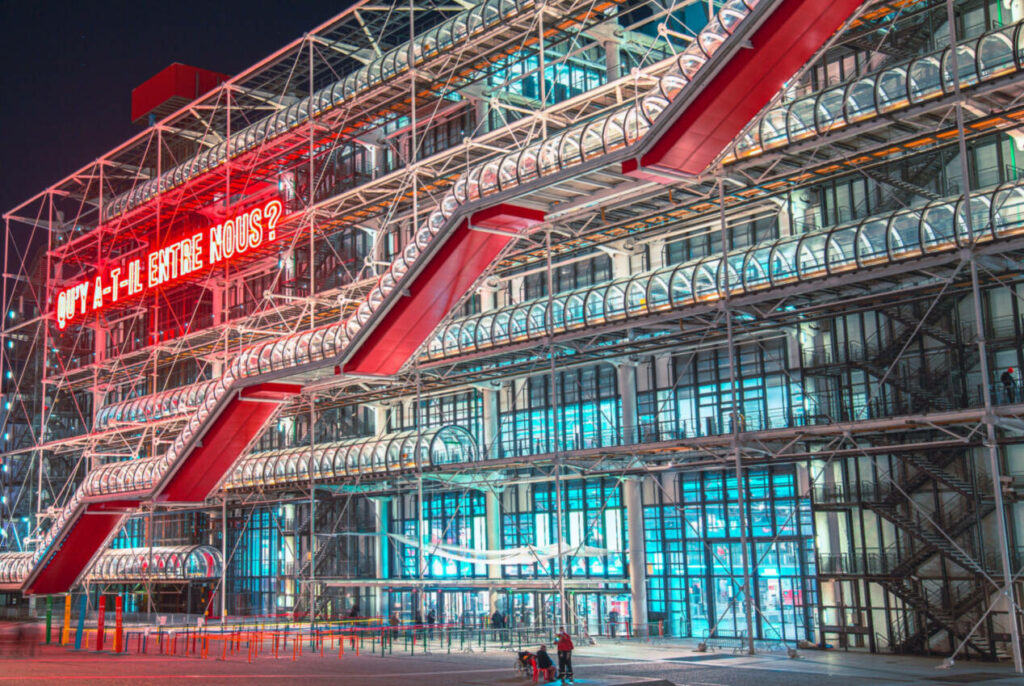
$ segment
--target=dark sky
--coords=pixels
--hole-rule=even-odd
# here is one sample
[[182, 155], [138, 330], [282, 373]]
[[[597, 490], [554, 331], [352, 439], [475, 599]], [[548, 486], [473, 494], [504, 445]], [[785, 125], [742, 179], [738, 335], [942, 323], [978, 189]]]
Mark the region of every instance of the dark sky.
[[0, 209], [3, 213], [140, 131], [130, 123], [130, 95], [133, 88], [172, 62], [181, 62], [229, 74], [239, 72], [343, 10], [349, 3], [344, 0], [295, 0], [286, 3], [267, 0], [175, 0], [171, 2], [87, 0], [57, 2], [53, 0], [0, 0]]

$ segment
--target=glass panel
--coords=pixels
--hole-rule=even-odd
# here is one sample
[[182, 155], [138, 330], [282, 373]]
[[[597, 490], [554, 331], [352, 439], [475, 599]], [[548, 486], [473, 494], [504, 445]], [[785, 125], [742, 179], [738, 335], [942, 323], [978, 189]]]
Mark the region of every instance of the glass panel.
[[616, 319], [622, 316], [625, 312], [625, 288], [627, 284], [624, 281], [620, 280], [612, 283], [607, 289], [607, 292], [603, 295], [606, 309], [606, 316], [610, 319]]
[[539, 337], [545, 334], [546, 330], [546, 317], [547, 307], [546, 303], [536, 303], [529, 308], [528, 323], [528, 332], [531, 337]]
[[492, 345], [499, 345], [508, 343], [510, 334], [509, 327], [510, 313], [507, 311], [501, 311], [494, 316], [494, 320], [492, 328]]
[[653, 312], [670, 306], [668, 287], [668, 278], [671, 274], [664, 272], [653, 274], [648, 281], [648, 309]]
[[510, 323], [511, 328], [510, 337], [512, 341], [517, 341], [524, 340], [527, 335], [527, 320], [528, 310], [527, 306], [518, 306], [512, 313]]
[[[971, 227], [975, 235], [975, 240], [985, 240], [992, 236], [992, 227], [990, 217], [990, 200], [987, 194], [982, 195], [974, 194], [970, 197]], [[970, 243], [966, 215], [966, 203], [962, 201], [957, 204], [957, 229], [960, 245], [966, 245]]]
[[823, 274], [825, 270], [825, 245], [827, 238], [826, 234], [818, 233], [805, 236], [798, 249], [798, 266], [800, 277], [804, 279]]
[[599, 324], [605, 322], [605, 304], [604, 297], [606, 288], [596, 288], [588, 292], [585, 302], [585, 316], [587, 324]]
[[[973, 46], [967, 45], [959, 45], [956, 51], [961, 88], [976, 83], [978, 79]], [[947, 49], [943, 57], [943, 71], [944, 87], [947, 92], [952, 92], [954, 85], [954, 78], [952, 63], [952, 51]]]
[[769, 111], [762, 121], [760, 128], [760, 142], [762, 147], [766, 149], [788, 143], [787, 130], [787, 108], [780, 108]]
[[743, 266], [745, 258], [745, 252], [736, 252], [726, 257], [725, 261], [719, 269], [719, 291], [722, 295], [729, 293], [742, 292], [743, 286], [742, 278]]
[[539, 174], [544, 175], [557, 171], [560, 167], [558, 150], [561, 143], [561, 136], [556, 136], [542, 143], [539, 155]]
[[847, 268], [856, 267], [856, 253], [854, 244], [858, 227], [854, 225], [835, 229], [829, 235], [827, 247], [827, 266], [830, 272], [834, 273]]
[[670, 282], [670, 295], [673, 307], [679, 307], [692, 301], [693, 292], [692, 289], [692, 266], [683, 265], [675, 270], [672, 275]]
[[816, 133], [814, 113], [815, 105], [815, 97], [808, 97], [793, 103], [789, 108], [788, 125], [790, 140], [796, 140], [813, 135]]
[[848, 123], [853, 123], [874, 116], [876, 110], [875, 105], [875, 89], [873, 79], [867, 78], [850, 85], [846, 99], [846, 115]]
[[798, 238], [791, 238], [780, 242], [773, 247], [771, 258], [771, 268], [770, 275], [773, 284], [784, 283], [795, 279], [797, 275], [796, 266], [796, 252], [799, 240]]
[[928, 207], [924, 214], [923, 234], [926, 252], [929, 248], [936, 249], [941, 249], [951, 246], [954, 242], [954, 206], [950, 203], [940, 203]]
[[1001, 190], [996, 193], [994, 199], [994, 229], [997, 236], [1013, 235], [1021, 232], [1024, 228], [1024, 188], [1016, 186], [1011, 188]]
[[869, 220], [862, 224], [858, 236], [857, 244], [858, 260], [861, 266], [877, 262], [888, 257], [886, 242], [887, 230], [887, 221], [882, 219]]
[[909, 210], [897, 213], [892, 219], [889, 238], [892, 256], [907, 256], [921, 253], [920, 234], [921, 214], [917, 211]]
[[642, 314], [647, 314], [647, 289], [649, 277], [645, 275], [635, 278], [629, 282], [627, 289], [627, 297], [626, 301], [627, 311], [629, 315]]
[[1000, 75], [1012, 72], [1016, 68], [1011, 35], [1007, 30], [987, 35], [981, 39], [978, 49], [978, 60], [980, 68], [980, 75], [982, 79], [994, 78]]
[[694, 272], [694, 280], [693, 282], [695, 299], [699, 301], [712, 299], [716, 299], [719, 297], [717, 272], [720, 258], [712, 258], [698, 264]]
[[845, 122], [843, 110], [844, 92], [844, 88], [831, 88], [820, 95], [818, 102], [818, 115], [819, 119], [817, 128], [820, 133], [825, 133], [837, 126], [842, 126]]
[[770, 246], [758, 248], [748, 252], [745, 263], [743, 275], [745, 288], [749, 291], [761, 287], [769, 282], [769, 272], [768, 267], [770, 259], [771, 250]]
[[478, 346], [488, 346], [492, 344], [492, 333], [493, 315], [485, 315], [479, 319], [476, 331], [476, 340]]
[[567, 329], [579, 328], [584, 322], [584, 295], [575, 292], [566, 299], [565, 318], [565, 324]]
[[461, 323], [459, 334], [459, 349], [461, 353], [466, 353], [475, 350], [476, 330], [476, 319], [471, 319]]
[[877, 100], [881, 113], [897, 108], [903, 107], [908, 104], [907, 79], [905, 68], [897, 67], [885, 71], [878, 77]]

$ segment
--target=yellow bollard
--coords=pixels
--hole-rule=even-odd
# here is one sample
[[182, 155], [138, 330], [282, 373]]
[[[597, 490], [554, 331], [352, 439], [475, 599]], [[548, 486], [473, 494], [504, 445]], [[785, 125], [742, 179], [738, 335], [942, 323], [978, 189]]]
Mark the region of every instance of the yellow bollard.
[[67, 645], [70, 641], [71, 606], [71, 598], [70, 594], [65, 595], [64, 612], [64, 619], [61, 638], [61, 645]]

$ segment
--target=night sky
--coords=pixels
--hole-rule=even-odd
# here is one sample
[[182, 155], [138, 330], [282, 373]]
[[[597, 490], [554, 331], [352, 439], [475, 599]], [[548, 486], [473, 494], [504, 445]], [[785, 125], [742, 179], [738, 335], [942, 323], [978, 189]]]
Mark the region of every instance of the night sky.
[[110, 0], [63, 2], [48, 0], [0, 0], [0, 145], [0, 212], [5, 212], [129, 138], [140, 130], [130, 122], [130, 91], [173, 61], [234, 75], [345, 9], [347, 0], [295, 0], [289, 2], [222, 0], [157, 2]]

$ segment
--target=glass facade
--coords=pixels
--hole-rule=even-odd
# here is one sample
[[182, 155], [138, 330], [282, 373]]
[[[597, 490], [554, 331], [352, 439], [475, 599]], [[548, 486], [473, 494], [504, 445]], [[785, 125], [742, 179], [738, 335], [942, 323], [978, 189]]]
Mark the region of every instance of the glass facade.
[[[667, 635], [705, 638], [709, 636], [736, 637], [748, 635], [742, 589], [744, 563], [739, 496], [735, 474], [728, 472], [706, 472], [678, 475], [681, 500], [675, 504], [659, 489], [645, 488], [644, 523], [650, 621], [661, 621]], [[747, 553], [755, 599], [754, 634], [758, 639], [815, 640], [817, 595], [812, 514], [809, 497], [798, 492], [796, 471], [790, 467], [747, 471], [745, 483]]]
[[[625, 574], [627, 545], [624, 511], [619, 483], [615, 479], [570, 480], [562, 484], [562, 539], [568, 562], [567, 576], [577, 578], [623, 578]], [[558, 544], [558, 513], [557, 492], [553, 483], [507, 488], [502, 496], [501, 545], [506, 549], [530, 546], [541, 548]], [[503, 575], [512, 578], [557, 577], [559, 573], [557, 559], [524, 564], [503, 566]], [[607, 554], [591, 557], [572, 556], [572, 550], [584, 545], [607, 550]]]
[[[424, 495], [422, 515], [423, 539], [422, 549], [401, 542], [391, 546], [394, 555], [392, 567], [397, 578], [416, 579], [422, 577], [431, 579], [472, 578], [488, 577], [486, 565], [461, 560], [431, 551], [431, 545], [446, 545], [470, 550], [487, 548], [484, 494], [479, 491], [460, 491]], [[416, 498], [410, 495], [394, 500], [390, 531], [416, 541], [419, 537], [419, 523], [416, 517]]]

